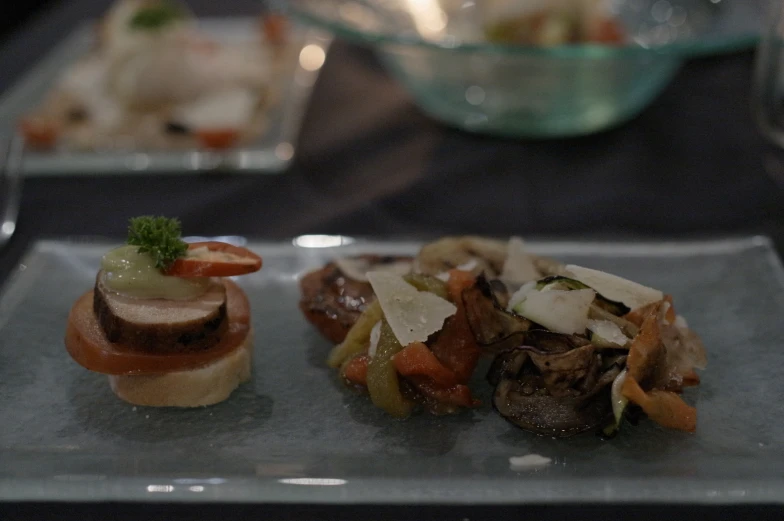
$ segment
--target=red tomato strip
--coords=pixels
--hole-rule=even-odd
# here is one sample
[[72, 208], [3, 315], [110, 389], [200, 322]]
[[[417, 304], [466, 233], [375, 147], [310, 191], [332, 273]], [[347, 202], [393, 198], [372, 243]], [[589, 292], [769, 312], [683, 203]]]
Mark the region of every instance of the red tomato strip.
[[395, 355], [394, 354], [393, 363], [398, 373], [403, 376], [410, 376], [417, 375], [430, 377], [438, 386], [450, 387], [459, 383], [457, 378], [454, 372], [447, 368], [441, 363], [424, 343], [418, 342], [413, 342]]
[[59, 129], [52, 123], [36, 117], [22, 119], [19, 123], [19, 129], [28, 144], [34, 147], [45, 148], [53, 147], [56, 143], [59, 136]]
[[226, 129], [215, 129], [205, 130], [207, 129], [197, 130], [195, 133], [198, 140], [202, 146], [209, 149], [224, 150], [233, 147], [237, 142], [239, 138], [239, 132], [235, 129], [228, 128]]
[[72, 308], [69, 316], [65, 339], [66, 348], [75, 361], [90, 370], [106, 374], [128, 375], [137, 374], [160, 374], [203, 367], [223, 357], [241, 345], [250, 332], [250, 310], [248, 300], [242, 289], [229, 280], [224, 280], [226, 291], [227, 319], [229, 323], [228, 330], [217, 346], [202, 352], [177, 354], [153, 354], [141, 352], [108, 341], [93, 311], [93, 291], [88, 292], [78, 299]]
[[[190, 244], [187, 255], [178, 259], [165, 271], [167, 275], [187, 278], [196, 277], [224, 277], [241, 275], [258, 271], [262, 265], [262, 258], [248, 249], [221, 242], [209, 241]], [[198, 253], [197, 250], [207, 249], [206, 253]]]
[[360, 355], [348, 361], [345, 365], [342, 370], [343, 377], [351, 383], [357, 385], [367, 386], [367, 377], [369, 358], [367, 355]]
[[450, 299], [457, 307], [456, 314], [447, 319], [442, 330], [431, 347], [432, 352], [439, 361], [456, 375], [459, 383], [467, 383], [474, 371], [481, 352], [468, 323], [462, 299], [462, 291], [475, 283], [475, 277], [469, 272], [458, 270], [451, 270], [449, 279], [447, 283]]
[[622, 390], [623, 396], [640, 406], [650, 419], [665, 427], [691, 432], [696, 432], [697, 413], [695, 408], [688, 405], [676, 393], [654, 389], [646, 393], [632, 376], [626, 376]]
[[269, 13], [263, 17], [262, 24], [264, 35], [268, 43], [275, 45], [285, 43], [288, 30], [288, 19], [282, 15]]

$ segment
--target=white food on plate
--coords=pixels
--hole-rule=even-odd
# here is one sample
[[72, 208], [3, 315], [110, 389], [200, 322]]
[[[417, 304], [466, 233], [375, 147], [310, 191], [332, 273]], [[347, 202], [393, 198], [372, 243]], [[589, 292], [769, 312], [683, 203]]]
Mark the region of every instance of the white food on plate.
[[193, 101], [179, 106], [175, 110], [173, 116], [175, 120], [192, 129], [236, 129], [249, 124], [254, 116], [254, 107], [259, 101], [258, 95], [245, 88], [236, 88], [218, 92], [200, 97]]
[[507, 246], [507, 257], [500, 276], [502, 280], [517, 284], [521, 284], [538, 279], [540, 274], [534, 263], [533, 258], [527, 253], [523, 239], [516, 237], [511, 237]]
[[381, 326], [382, 322], [378, 320], [371, 330], [370, 336], [368, 355], [371, 359], [375, 356], [380, 338], [380, 334]]
[[589, 288], [580, 290], [564, 291], [557, 290], [547, 291], [532, 291], [513, 309], [516, 313], [556, 333], [569, 334], [584, 334], [588, 323], [588, 313], [591, 305], [597, 293]]
[[553, 459], [532, 453], [523, 456], [511, 457], [509, 458], [510, 468], [513, 471], [522, 471], [540, 468], [547, 466], [552, 462]]
[[621, 347], [625, 347], [631, 340], [625, 335], [617, 324], [608, 320], [596, 320], [590, 319], [587, 324], [587, 329], [591, 331], [606, 341]]
[[652, 303], [661, 301], [664, 297], [663, 292], [609, 273], [573, 265], [567, 265], [565, 271], [567, 276], [576, 280], [590, 287], [603, 296], [608, 299], [620, 302], [632, 309], [636, 309]]

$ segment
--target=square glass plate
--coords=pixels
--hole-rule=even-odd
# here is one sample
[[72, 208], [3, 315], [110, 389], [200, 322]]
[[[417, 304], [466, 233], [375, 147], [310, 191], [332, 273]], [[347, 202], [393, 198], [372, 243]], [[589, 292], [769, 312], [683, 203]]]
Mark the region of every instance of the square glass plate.
[[[105, 376], [85, 370], [70, 359], [62, 344], [70, 304], [92, 285], [99, 260], [110, 244], [46, 241], [35, 245], [5, 286], [0, 302], [0, 499], [4, 500], [254, 502], [310, 504], [513, 504], [586, 502], [721, 503], [781, 503], [784, 499], [784, 428], [782, 398], [784, 394], [784, 271], [768, 239], [754, 238], [706, 242], [636, 243], [532, 242], [534, 252], [616, 273], [674, 294], [676, 306], [708, 346], [709, 363], [701, 385], [686, 395], [698, 408], [698, 432], [691, 434], [667, 431], [646, 420], [636, 427], [627, 426], [610, 442], [589, 434], [561, 440], [538, 437], [511, 426], [489, 408], [490, 389], [480, 368], [472, 385], [484, 406], [448, 418], [420, 414], [400, 422], [374, 408], [367, 398], [345, 388], [324, 364], [329, 346], [298, 312], [298, 275], [337, 256], [363, 252], [402, 254], [416, 252], [415, 242], [367, 241], [328, 236], [306, 236], [287, 243], [250, 243], [265, 258], [262, 271], [238, 279], [250, 298], [256, 335], [253, 377], [225, 402], [213, 407], [187, 410], [134, 407], [113, 396]], [[508, 458], [531, 453], [553, 458], [550, 466], [526, 472], [512, 471]]]
[[[42, 151], [28, 150], [23, 161], [23, 170], [26, 176], [99, 175], [115, 173], [127, 174], [164, 172], [169, 173], [191, 173], [195, 171], [215, 170], [251, 173], [276, 173], [284, 170], [294, 157], [300, 125], [313, 86], [323, 63], [312, 56], [326, 54], [332, 38], [317, 30], [294, 25], [291, 45], [301, 48], [310, 47], [310, 59], [301, 64], [300, 52], [286, 53], [292, 58], [283, 69], [287, 72], [278, 77], [275, 89], [281, 95], [266, 109], [267, 129], [253, 144], [223, 152], [203, 150], [175, 150], [171, 151], [117, 150], [86, 151], [66, 150]], [[6, 140], [13, 131], [13, 125], [20, 117], [29, 112], [42, 100], [65, 69], [87, 53], [94, 46], [95, 32], [92, 24], [85, 24], [77, 29], [0, 98], [0, 120], [5, 125], [0, 133]], [[251, 17], [206, 18], [199, 18], [199, 26], [212, 37], [221, 42], [241, 42], [255, 39], [258, 31], [258, 19]]]

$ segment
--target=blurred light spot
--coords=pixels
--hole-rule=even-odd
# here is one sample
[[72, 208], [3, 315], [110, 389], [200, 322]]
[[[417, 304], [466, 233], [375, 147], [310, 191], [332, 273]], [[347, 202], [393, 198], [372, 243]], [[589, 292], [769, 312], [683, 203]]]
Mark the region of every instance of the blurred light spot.
[[347, 2], [338, 8], [339, 15], [346, 21], [366, 30], [371, 30], [374, 26], [374, 15], [365, 7], [353, 2]]
[[673, 13], [673, 8], [669, 1], [665, 0], [659, 0], [652, 6], [651, 11], [651, 17], [658, 22], [665, 22], [669, 20]]
[[[192, 484], [205, 484], [203, 483], [214, 485], [222, 484], [226, 482], [226, 480], [222, 478], [179, 478], [174, 480], [173, 479], [174, 483], [187, 485]], [[212, 238], [208, 240], [220, 240], [220, 238]]]
[[278, 144], [275, 150], [275, 154], [277, 158], [283, 161], [291, 160], [294, 154], [294, 148], [292, 144], [287, 142], [282, 143]]
[[1, 230], [3, 235], [11, 235], [15, 230], [16, 225], [15, 222], [9, 221], [5, 221], [0, 228], [0, 232]]
[[162, 493], [168, 493], [173, 491], [174, 487], [170, 485], [147, 485], [147, 492]]
[[342, 479], [324, 478], [290, 478], [286, 479], [280, 479], [278, 483], [297, 485], [322, 486], [337, 486], [344, 485], [348, 482]]
[[300, 51], [299, 62], [302, 68], [309, 71], [315, 71], [320, 69], [325, 64], [326, 54], [322, 47], [316, 44], [308, 44]]
[[204, 486], [196, 485], [198, 486], [190, 486], [189, 489], [190, 491], [195, 492], [203, 492], [204, 490]]
[[350, 244], [354, 242], [353, 238], [337, 235], [303, 235], [293, 239], [293, 245], [306, 248], [324, 248], [335, 247]]
[[669, 25], [674, 27], [678, 27], [684, 24], [688, 18], [688, 14], [685, 8], [681, 6], [675, 6], [673, 9], [672, 14], [668, 21]]
[[481, 105], [485, 101], [486, 95], [484, 89], [478, 86], [474, 85], [467, 88], [465, 93], [465, 97], [467, 102], [472, 105]]
[[438, 0], [406, 0], [406, 4], [409, 12], [419, 32], [422, 36], [431, 38], [441, 36], [442, 31], [446, 28], [447, 22], [447, 17], [443, 10], [439, 6]]
[[150, 165], [151, 161], [149, 155], [139, 153], [131, 156], [126, 162], [128, 168], [132, 170], [138, 171], [147, 169]]

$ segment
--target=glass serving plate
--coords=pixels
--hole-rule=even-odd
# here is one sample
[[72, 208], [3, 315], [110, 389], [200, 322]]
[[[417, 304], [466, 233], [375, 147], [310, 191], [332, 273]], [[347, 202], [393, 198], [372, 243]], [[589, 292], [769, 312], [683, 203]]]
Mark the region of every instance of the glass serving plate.
[[[489, 408], [490, 389], [480, 368], [472, 385], [484, 406], [454, 416], [437, 417], [421, 414], [402, 421], [391, 418], [342, 385], [324, 362], [330, 347], [302, 317], [297, 308], [299, 275], [337, 256], [363, 252], [406, 254], [417, 251], [417, 242], [365, 241], [333, 236], [308, 236], [284, 243], [253, 242], [248, 245], [264, 257], [263, 270], [238, 279], [251, 301], [256, 347], [253, 378], [225, 402], [208, 408], [185, 410], [136, 407], [121, 401], [110, 391], [106, 377], [83, 369], [69, 358], [62, 343], [71, 302], [92, 286], [101, 255], [111, 246], [107, 243], [45, 241], [35, 245], [3, 288], [0, 307], [0, 500], [243, 502], [289, 504], [386, 504], [495, 505], [634, 502], [678, 504], [781, 504], [784, 500], [784, 465], [782, 408], [784, 345], [784, 270], [767, 238], [751, 238], [706, 242], [640, 243], [535, 242], [530, 245], [535, 252], [617, 273], [673, 293], [677, 307], [708, 346], [709, 362], [699, 387], [688, 391], [686, 399], [698, 407], [697, 434], [667, 431], [646, 420], [636, 427], [625, 425], [618, 437], [607, 442], [591, 434], [560, 440], [538, 437], [511, 426]], [[526, 471], [512, 469], [509, 458], [534, 453], [553, 459], [551, 465]]]
[[[251, 173], [276, 173], [284, 170], [293, 158], [296, 151], [298, 133], [310, 93], [322, 66], [332, 37], [320, 30], [294, 25], [290, 45], [309, 51], [285, 53], [290, 58], [273, 89], [282, 94], [266, 110], [267, 127], [264, 133], [250, 145], [223, 151], [194, 150], [150, 151], [138, 149], [112, 149], [83, 151], [60, 148], [50, 151], [27, 150], [22, 168], [26, 176], [86, 175], [148, 173], [191, 173], [195, 171], [215, 170]], [[92, 24], [85, 24], [77, 29], [0, 98], [0, 121], [4, 126], [0, 131], [0, 137], [14, 132], [13, 126], [19, 118], [33, 109], [47, 93], [65, 68], [85, 55], [95, 44], [95, 31]], [[219, 41], [240, 42], [257, 39], [259, 18], [245, 17], [205, 18], [198, 19], [199, 26], [208, 34]]]

